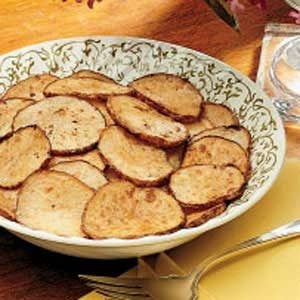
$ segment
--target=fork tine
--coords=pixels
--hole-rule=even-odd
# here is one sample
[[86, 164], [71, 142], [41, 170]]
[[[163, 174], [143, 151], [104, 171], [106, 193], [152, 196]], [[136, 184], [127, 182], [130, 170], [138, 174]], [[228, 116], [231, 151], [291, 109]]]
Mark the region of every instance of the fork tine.
[[109, 297], [113, 299], [124, 300], [151, 300], [153, 299], [149, 296], [145, 297], [139, 296], [129, 295], [125, 295], [117, 293], [111, 291], [107, 291], [102, 289], [95, 288], [94, 291], [107, 297]]
[[127, 297], [127, 298], [117, 296], [112, 293], [107, 292], [100, 290], [96, 289], [95, 292], [98, 292], [96, 293], [103, 295], [101, 296], [109, 297], [104, 299], [106, 300], [110, 300], [111, 299], [116, 300], [114, 299], [119, 300], [127, 300], [131, 299]]
[[103, 284], [98, 283], [94, 283], [88, 282], [90, 283], [86, 283], [86, 285], [94, 289], [98, 289], [107, 292], [111, 292], [116, 293], [120, 295], [124, 295], [137, 298], [139, 297], [150, 299], [150, 295], [148, 293], [141, 289], [137, 291], [138, 290], [134, 290], [126, 288], [122, 288], [114, 286], [110, 286]]
[[83, 275], [79, 275], [79, 278], [85, 280], [83, 281], [99, 283], [114, 286], [121, 287], [134, 288], [138, 288], [143, 289], [142, 280], [141, 280], [137, 278], [117, 278], [105, 276], [97, 276]]
[[148, 300], [152, 298], [147, 291], [145, 291], [142, 285], [138, 284], [136, 279], [124, 278], [116, 278], [96, 276], [90, 276], [80, 275], [80, 278], [83, 279], [88, 286], [103, 292], [108, 293], [106, 292], [113, 293], [119, 296], [124, 297], [124, 296], [130, 299], [142, 300], [146, 299]]

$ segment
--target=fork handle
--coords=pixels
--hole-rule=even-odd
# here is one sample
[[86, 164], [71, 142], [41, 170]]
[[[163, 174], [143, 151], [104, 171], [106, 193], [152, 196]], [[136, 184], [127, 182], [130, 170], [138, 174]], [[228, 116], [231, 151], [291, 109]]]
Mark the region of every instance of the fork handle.
[[200, 279], [201, 275], [214, 265], [219, 262], [226, 258], [227, 258], [233, 254], [236, 254], [253, 248], [262, 245], [279, 240], [291, 238], [300, 235], [300, 219], [275, 229], [245, 241], [227, 249], [221, 252], [206, 259], [201, 263], [193, 270], [192, 274], [196, 275], [197, 278]]

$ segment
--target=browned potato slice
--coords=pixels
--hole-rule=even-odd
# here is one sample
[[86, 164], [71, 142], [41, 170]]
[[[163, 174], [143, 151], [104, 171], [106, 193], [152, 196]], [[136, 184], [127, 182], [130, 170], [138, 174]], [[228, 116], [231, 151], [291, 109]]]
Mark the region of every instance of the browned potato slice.
[[223, 201], [222, 203], [218, 204], [217, 205], [202, 211], [194, 211], [186, 215], [186, 219], [185, 226], [186, 228], [195, 227], [200, 225], [217, 216], [221, 214], [225, 211], [226, 207], [226, 205]]
[[113, 83], [115, 84], [116, 82], [112, 79], [105, 75], [101, 73], [96, 72], [89, 70], [82, 70], [72, 74], [70, 77], [75, 78], [91, 78], [99, 80], [104, 82]]
[[203, 208], [203, 209], [211, 207], [226, 200], [229, 200], [239, 196], [242, 193], [245, 182], [245, 178], [239, 169], [233, 166], [198, 165], [182, 168], [176, 171], [171, 177], [169, 186], [174, 196], [183, 206], [188, 207]]
[[139, 98], [146, 102], [161, 112], [179, 121], [186, 122], [192, 122], [197, 120], [201, 112], [201, 106], [203, 98], [199, 91], [189, 82], [177, 76], [168, 74], [156, 74], [143, 77], [132, 82], [131, 85], [135, 90]]
[[58, 77], [52, 75], [46, 74], [42, 74], [44, 75], [36, 75], [19, 82], [15, 85], [9, 88], [8, 90], [3, 97], [3, 99], [16, 98], [27, 98], [32, 99], [36, 101], [39, 101], [45, 98], [44, 94], [43, 93], [45, 87], [52, 82], [58, 79]]
[[42, 130], [35, 126], [32, 126], [20, 129], [14, 133], [11, 137], [5, 140], [0, 143], [0, 187], [12, 189], [19, 186], [27, 177], [42, 166], [50, 158], [50, 145], [49, 141]]
[[202, 137], [211, 136], [215, 136], [222, 137], [229, 140], [233, 141], [237, 143], [248, 153], [249, 153], [249, 149], [251, 144], [251, 136], [249, 132], [245, 127], [241, 126], [237, 126], [233, 125], [234, 126], [224, 126], [206, 130], [193, 137], [192, 142], [191, 140], [192, 143], [202, 138]]
[[24, 109], [17, 114], [14, 121], [14, 130], [28, 125], [36, 124], [44, 130], [51, 143], [53, 154], [75, 154], [85, 152], [94, 146], [98, 141], [103, 128], [105, 127], [105, 120], [99, 111], [94, 107], [85, 101], [70, 97], [53, 97], [36, 103]]
[[110, 126], [103, 131], [98, 147], [107, 164], [114, 168], [119, 174], [138, 185], [145, 186], [155, 186], [160, 184], [169, 176], [172, 171], [172, 167], [167, 160], [166, 153], [162, 150], [145, 144], [140, 141], [120, 127], [118, 126]]
[[51, 167], [58, 164], [58, 163], [72, 161], [76, 161], [80, 160], [85, 161], [96, 167], [101, 171], [103, 171], [105, 167], [105, 165], [100, 155], [99, 150], [95, 149], [86, 153], [78, 155], [64, 156], [56, 156], [52, 157], [49, 163], [50, 168]]
[[122, 238], [126, 239], [139, 237], [156, 234], [161, 234], [173, 231], [181, 226], [184, 221], [184, 214], [179, 204], [172, 196], [157, 188], [136, 188], [133, 184], [122, 181], [112, 182], [102, 187], [88, 203], [83, 215], [83, 229], [87, 235], [95, 239], [110, 238]]
[[238, 119], [230, 109], [226, 106], [222, 104], [206, 103], [205, 103], [203, 112], [202, 117], [210, 121], [213, 127], [228, 126], [235, 125], [239, 125], [239, 121]]
[[104, 174], [108, 181], [111, 182], [118, 181], [122, 180], [122, 177], [113, 169], [109, 167], [104, 170]]
[[17, 205], [16, 218], [18, 222], [33, 229], [40, 230], [63, 236], [75, 236], [84, 237], [85, 235], [81, 229], [81, 219], [84, 208], [89, 199], [94, 195], [93, 190], [88, 187], [80, 181], [72, 176], [65, 173], [53, 171], [42, 171], [34, 174], [25, 181], [20, 191]]
[[174, 170], [178, 169], [181, 166], [184, 154], [185, 149], [185, 145], [181, 145], [174, 148], [168, 149], [166, 151], [167, 159], [172, 166]]
[[89, 100], [89, 103], [96, 107], [102, 114], [104, 116], [106, 123], [107, 126], [114, 125], [115, 123], [111, 116], [110, 115], [107, 109], [106, 104], [105, 102], [97, 100]]
[[0, 138], [2, 138], [12, 133], [13, 131], [13, 124], [14, 118], [18, 111], [34, 103], [34, 101], [29, 99], [28, 99], [12, 98], [14, 99], [10, 99], [0, 102]]
[[188, 130], [190, 137], [192, 137], [199, 134], [200, 133], [208, 129], [213, 128], [213, 126], [211, 122], [207, 119], [202, 117], [199, 121], [198, 119], [197, 121], [192, 123], [186, 124], [185, 125]]
[[128, 96], [116, 96], [108, 98], [107, 105], [108, 110], [115, 121], [121, 126], [125, 128], [131, 133], [136, 135], [141, 139], [157, 147], [173, 147], [183, 143], [188, 138], [188, 132], [184, 125], [168, 117], [161, 114], [145, 103], [136, 98]]
[[187, 148], [182, 165], [185, 166], [189, 166], [197, 164], [207, 164], [224, 165], [231, 164], [239, 168], [244, 175], [247, 176], [250, 168], [250, 164], [248, 160], [248, 156], [246, 152], [240, 145], [235, 142], [219, 137], [211, 136], [207, 136], [209, 137], [204, 137], [190, 144]]
[[132, 89], [128, 87], [119, 85], [115, 83], [110, 83], [91, 78], [72, 78], [68, 77], [54, 81], [47, 86], [44, 91], [44, 95], [48, 97], [55, 96], [73, 96], [84, 99], [89, 100], [104, 100], [110, 95], [130, 94], [132, 91]]
[[0, 188], [0, 215], [8, 219], [15, 220], [15, 216], [17, 204], [18, 193], [19, 189], [12, 190], [8, 190]]
[[67, 173], [75, 177], [84, 183], [91, 188], [95, 190], [99, 189], [101, 186], [107, 183], [107, 179], [104, 176], [100, 171], [100, 170], [93, 166], [87, 162], [83, 161], [71, 161], [67, 162], [62, 162], [52, 167], [51, 170], [59, 171]]

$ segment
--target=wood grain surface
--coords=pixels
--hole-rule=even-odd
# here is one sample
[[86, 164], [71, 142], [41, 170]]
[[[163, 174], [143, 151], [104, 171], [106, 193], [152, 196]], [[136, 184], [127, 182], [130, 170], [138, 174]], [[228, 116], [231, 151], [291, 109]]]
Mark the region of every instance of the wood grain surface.
[[[286, 16], [289, 10], [283, 0], [272, 0], [267, 11], [263, 12], [251, 7], [240, 17], [241, 33], [235, 32], [220, 21], [202, 0], [105, 0], [96, 4], [93, 10], [88, 9], [86, 5], [70, 0], [63, 2], [59, 0], [38, 1], [26, 0], [6, 0], [0, 2], [0, 37], [1, 43], [0, 54], [35, 43], [53, 39], [85, 35], [122, 35], [143, 37], [161, 40], [186, 46], [206, 53], [222, 60], [254, 79], [256, 75], [264, 26], [268, 22], [291, 22]], [[78, 280], [76, 275], [80, 273], [103, 274], [118, 274], [133, 264], [134, 260], [108, 262], [84, 260], [66, 257], [42, 250], [23, 242], [4, 231], [0, 229], [0, 299], [11, 300], [20, 299], [25, 300], [76, 299], [88, 290]], [[289, 146], [288, 155], [300, 156], [300, 134], [298, 128], [287, 128]]]

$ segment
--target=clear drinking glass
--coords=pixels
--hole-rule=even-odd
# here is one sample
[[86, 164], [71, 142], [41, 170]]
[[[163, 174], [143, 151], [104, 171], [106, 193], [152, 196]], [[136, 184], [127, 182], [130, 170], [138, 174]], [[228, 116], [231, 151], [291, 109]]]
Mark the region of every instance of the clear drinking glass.
[[277, 48], [272, 58], [270, 68], [270, 78], [277, 91], [276, 96], [273, 101], [285, 121], [300, 123], [300, 36], [289, 39]]

